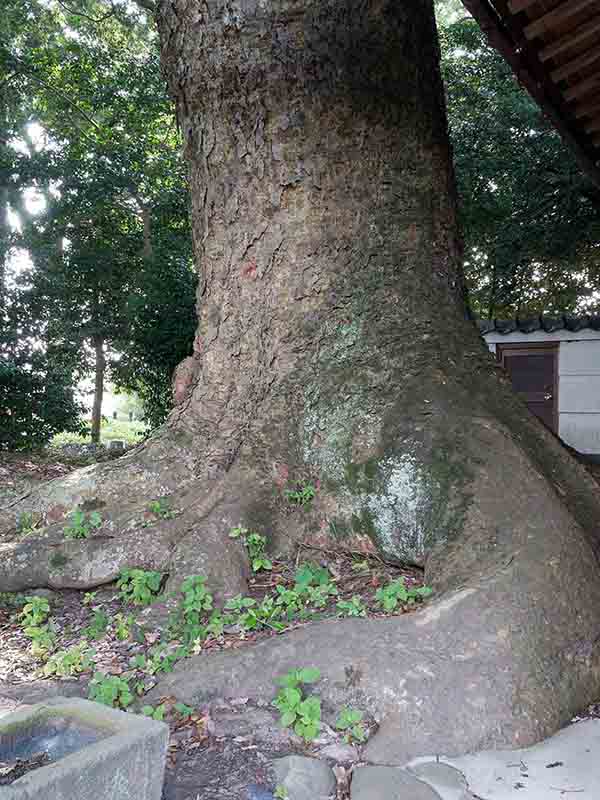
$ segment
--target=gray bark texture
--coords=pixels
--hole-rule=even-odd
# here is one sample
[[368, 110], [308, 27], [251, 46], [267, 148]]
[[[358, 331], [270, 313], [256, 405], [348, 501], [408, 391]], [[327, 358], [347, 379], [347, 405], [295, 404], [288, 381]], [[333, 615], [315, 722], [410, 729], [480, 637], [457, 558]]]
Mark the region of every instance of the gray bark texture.
[[[590, 476], [514, 397], [464, 313], [461, 252], [432, 0], [243, 0], [163, 0], [158, 15], [164, 66], [185, 138], [193, 205], [193, 235], [200, 280], [195, 354], [175, 376], [176, 407], [164, 429], [143, 447], [113, 465], [92, 469], [19, 500], [5, 515], [9, 530], [23, 509], [43, 510], [50, 523], [79, 502], [103, 507], [107, 521], [100, 534], [124, 543], [117, 558], [96, 559], [95, 583], [113, 579], [131, 545], [131, 562], [140, 561], [140, 511], [151, 497], [170, 494], [181, 516], [145, 530], [159, 546], [155, 562], [170, 572], [171, 584], [201, 569], [225, 596], [243, 589], [247, 564], [226, 533], [240, 522], [268, 535], [273, 551], [286, 550], [297, 540], [372, 543], [389, 559], [422, 563], [437, 594], [426, 611], [404, 619], [332, 622], [299, 630], [246, 649], [187, 661], [157, 691], [195, 700], [217, 695], [274, 696], [276, 676], [293, 667], [320, 666], [326, 703], [353, 694], [382, 721], [371, 759], [392, 764], [421, 753], [456, 753], [496, 744], [524, 746], [550, 733], [596, 696], [600, 687], [600, 568], [598, 562], [599, 489]], [[36, 545], [7, 538], [0, 567], [0, 589], [16, 588], [14, 575], [35, 572], [37, 583], [68, 585], [78, 576], [50, 564], [43, 552], [64, 551], [57, 521]], [[309, 509], [291, 508], [284, 491], [310, 482], [318, 491]]]

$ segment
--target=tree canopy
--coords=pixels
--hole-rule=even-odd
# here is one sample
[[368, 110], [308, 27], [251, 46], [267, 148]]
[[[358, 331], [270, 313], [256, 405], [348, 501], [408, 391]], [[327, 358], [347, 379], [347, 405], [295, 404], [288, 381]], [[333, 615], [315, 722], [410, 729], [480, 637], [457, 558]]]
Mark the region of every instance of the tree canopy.
[[449, 5], [444, 3], [441, 27], [442, 59], [466, 253], [465, 267], [473, 313], [486, 317], [494, 317], [579, 311], [594, 303], [600, 286], [600, 191], [581, 172], [572, 154], [526, 92], [519, 85], [505, 61], [487, 42], [477, 23], [465, 14], [452, 14]]
[[[8, 248], [21, 248], [30, 258], [26, 281], [20, 275], [22, 313], [47, 305], [52, 307], [52, 323], [45, 327], [46, 338], [70, 351], [77, 376], [93, 368], [93, 341], [106, 348], [114, 378], [120, 387], [140, 392], [153, 425], [162, 421], [169, 407], [170, 377], [175, 365], [190, 352], [194, 327], [194, 275], [191, 264], [187, 185], [180, 149], [179, 134], [159, 71], [156, 36], [140, 11], [115, 5], [109, 13], [102, 2], [78, 3], [77, 11], [63, 4], [18, 0], [4, 22], [1, 53], [8, 112], [2, 128], [4, 196], [21, 230], [11, 230], [4, 205], [3, 267], [6, 272]], [[36, 214], [25, 200], [33, 193], [39, 200]]]

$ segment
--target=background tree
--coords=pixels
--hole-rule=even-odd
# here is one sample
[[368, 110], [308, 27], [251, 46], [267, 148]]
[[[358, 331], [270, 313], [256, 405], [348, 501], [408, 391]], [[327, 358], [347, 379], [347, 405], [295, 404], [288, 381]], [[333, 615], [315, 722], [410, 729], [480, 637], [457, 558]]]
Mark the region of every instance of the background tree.
[[466, 255], [466, 273], [473, 313], [485, 317], [505, 317], [576, 312], [594, 304], [600, 287], [600, 262], [597, 243], [600, 237], [600, 192], [578, 168], [575, 159], [533, 101], [518, 84], [505, 60], [488, 44], [476, 21], [441, 3], [442, 68], [445, 81]]
[[[95, 388], [91, 438], [98, 441], [105, 370], [114, 367], [120, 386], [138, 391], [145, 401], [152, 424], [162, 422], [170, 405], [170, 381], [174, 366], [192, 351], [195, 277], [192, 271], [186, 181], [179, 153], [179, 138], [158, 69], [155, 37], [138, 13], [115, 5], [108, 13], [104, 5], [93, 2], [78, 6], [77, 13], [58, 3], [40, 4], [23, 0], [18, 7], [25, 23], [3, 49], [5, 63], [12, 71], [9, 82], [18, 86], [15, 96], [24, 98], [21, 126], [12, 139], [22, 141], [33, 121], [41, 125], [44, 132], [43, 156], [33, 160], [29, 151], [27, 174], [19, 178], [16, 196], [21, 199], [33, 186], [45, 199], [45, 210], [32, 217], [20, 202], [19, 212], [23, 229], [20, 243], [34, 260], [32, 278], [37, 295], [53, 305], [55, 335], [79, 355], [80, 371], [95, 369]], [[161, 301], [149, 311], [148, 294], [156, 299], [156, 273], [161, 274]], [[153, 342], [143, 324], [154, 325]]]

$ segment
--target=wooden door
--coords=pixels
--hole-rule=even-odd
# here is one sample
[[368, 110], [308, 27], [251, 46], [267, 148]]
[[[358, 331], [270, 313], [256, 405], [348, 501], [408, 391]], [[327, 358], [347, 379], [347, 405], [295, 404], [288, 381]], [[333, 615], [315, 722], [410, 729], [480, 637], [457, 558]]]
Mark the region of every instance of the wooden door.
[[497, 345], [497, 357], [510, 376], [514, 389], [522, 398], [533, 413], [537, 416], [556, 434], [558, 430], [558, 344], [542, 344], [533, 344]]

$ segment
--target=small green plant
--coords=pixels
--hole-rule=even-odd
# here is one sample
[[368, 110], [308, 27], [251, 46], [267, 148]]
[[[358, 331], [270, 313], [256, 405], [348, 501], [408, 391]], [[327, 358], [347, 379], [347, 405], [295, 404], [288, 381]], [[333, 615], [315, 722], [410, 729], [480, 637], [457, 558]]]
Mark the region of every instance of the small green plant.
[[313, 695], [304, 698], [301, 686], [319, 681], [320, 671], [315, 668], [304, 668], [292, 671], [278, 680], [282, 687], [272, 704], [281, 712], [280, 722], [283, 727], [293, 727], [296, 734], [309, 741], [315, 738], [320, 730], [321, 710], [320, 698]]
[[55, 636], [47, 622], [50, 612], [50, 608], [47, 598], [35, 596], [25, 596], [25, 603], [18, 617], [22, 625], [24, 634], [31, 640], [31, 652], [36, 657], [45, 657], [50, 650], [55, 646]]
[[39, 515], [35, 515], [31, 512], [22, 512], [19, 517], [17, 524], [17, 531], [21, 537], [28, 536], [35, 532], [39, 526], [41, 517]]
[[94, 640], [100, 640], [105, 634], [109, 625], [109, 618], [104, 611], [100, 610], [95, 611], [90, 624], [83, 629], [83, 635], [88, 638]]
[[70, 517], [69, 524], [65, 527], [64, 532], [65, 538], [72, 539], [81, 539], [88, 538], [91, 534], [93, 530], [99, 528], [102, 524], [102, 516], [98, 511], [94, 511], [87, 513], [81, 510], [75, 510]]
[[130, 690], [128, 682], [124, 679], [117, 676], [110, 676], [100, 672], [95, 672], [90, 684], [88, 697], [90, 699], [108, 706], [126, 709], [131, 704], [134, 698]]
[[143, 706], [141, 710], [143, 715], [147, 716], [157, 721], [163, 721], [165, 716], [165, 712], [166, 708], [164, 703], [155, 707], [148, 705]]
[[305, 602], [305, 598], [301, 596], [298, 592], [293, 589], [289, 589], [282, 585], [278, 585], [275, 590], [276, 596], [275, 603], [281, 610], [284, 616], [288, 621], [293, 619], [297, 616], [306, 616]]
[[266, 537], [259, 534], [244, 527], [239, 526], [231, 530], [230, 534], [230, 538], [241, 539], [245, 545], [247, 549], [253, 571], [257, 572], [261, 570], [272, 570], [272, 562], [265, 556], [266, 542]]
[[99, 592], [95, 591], [93, 592], [85, 592], [84, 595], [83, 600], [83, 604], [87, 606], [91, 605], [95, 600], [96, 597], [98, 593]]
[[380, 588], [376, 593], [376, 599], [379, 605], [388, 613], [392, 613], [400, 604], [411, 604], [430, 595], [433, 590], [429, 587], [425, 586], [417, 588], [407, 588], [403, 575], [397, 579]]
[[120, 641], [124, 641], [130, 638], [131, 632], [131, 626], [133, 623], [133, 618], [131, 615], [125, 616], [121, 613], [117, 613], [115, 616], [114, 626], [116, 638]]
[[295, 575], [295, 583], [294, 590], [300, 594], [307, 593], [311, 587], [327, 588], [328, 591], [333, 590], [337, 591], [331, 580], [331, 576], [327, 568], [308, 562], [300, 564]]
[[237, 612], [238, 616], [234, 620], [246, 631], [256, 630], [264, 627], [273, 629], [278, 631], [282, 630], [287, 626], [278, 620], [281, 615], [281, 609], [276, 603], [274, 597], [265, 597], [259, 605], [253, 598], [245, 598], [238, 596], [226, 604], [226, 610]]
[[344, 740], [348, 743], [352, 741], [363, 742], [366, 738], [366, 732], [362, 723], [363, 715], [361, 711], [348, 707], [344, 707], [340, 713], [336, 723], [336, 728], [341, 731], [345, 732]]
[[351, 617], [362, 617], [366, 616], [367, 610], [365, 605], [361, 598], [357, 595], [355, 595], [349, 600], [344, 600], [338, 601], [336, 605], [338, 609], [343, 615]]
[[25, 597], [25, 604], [20, 612], [19, 617], [24, 628], [34, 626], [39, 626], [45, 623], [50, 614], [50, 605], [46, 598], [33, 595]]
[[134, 656], [129, 660], [132, 667], [140, 670], [151, 676], [161, 673], [168, 673], [172, 672], [176, 662], [187, 654], [187, 648], [179, 648], [169, 653], [164, 645], [159, 645], [150, 650], [148, 655], [140, 654]]
[[135, 605], [144, 606], [151, 604], [159, 593], [163, 577], [161, 572], [133, 568], [133, 569], [122, 569], [117, 584], [120, 591], [120, 595], [124, 602], [130, 602]]
[[213, 607], [213, 598], [206, 586], [206, 579], [202, 576], [189, 576], [182, 582], [181, 589], [183, 596], [175, 612], [171, 615], [169, 623], [170, 635], [174, 638], [182, 638], [188, 644], [200, 640], [204, 640], [209, 632], [221, 630], [224, 624], [218, 612], [214, 612], [209, 619], [209, 614]]
[[169, 502], [166, 498], [159, 498], [159, 499], [152, 501], [149, 506], [149, 511], [156, 516], [163, 519], [170, 519], [176, 516], [176, 512], [171, 509]]
[[289, 795], [286, 788], [282, 785], [277, 785], [274, 792], [274, 797], [278, 800], [289, 800]]
[[31, 641], [31, 651], [34, 657], [39, 658], [46, 658], [48, 653], [54, 649], [56, 642], [56, 638], [54, 633], [48, 624], [38, 626], [31, 626], [24, 628], [24, 633]]
[[62, 650], [55, 653], [48, 660], [43, 669], [43, 673], [45, 677], [56, 675], [60, 677], [71, 677], [79, 674], [89, 669], [94, 665], [92, 659], [93, 653], [83, 644], [77, 644], [66, 650]]
[[0, 606], [6, 608], [22, 608], [27, 601], [27, 598], [23, 595], [12, 592], [0, 592]]
[[177, 713], [183, 720], [189, 719], [194, 712], [193, 708], [181, 702], [174, 703], [174, 708]]
[[310, 504], [316, 495], [316, 487], [310, 483], [298, 486], [295, 490], [285, 490], [285, 496], [292, 505], [299, 506], [306, 506]]
[[338, 591], [327, 568], [307, 562], [300, 565], [296, 572], [294, 590], [303, 600], [307, 604], [319, 608], [324, 607], [330, 598], [338, 595]]

